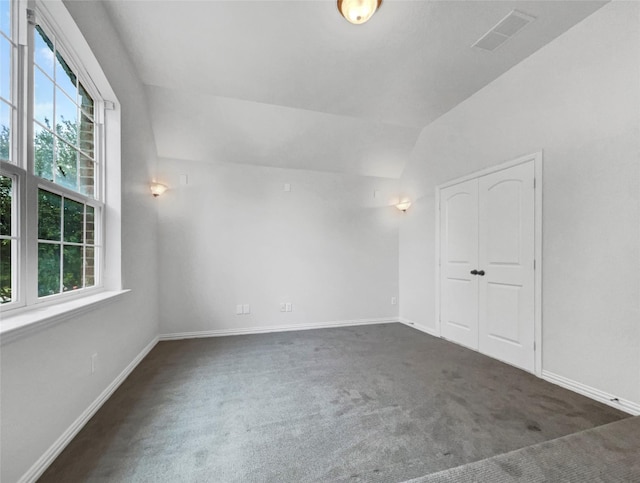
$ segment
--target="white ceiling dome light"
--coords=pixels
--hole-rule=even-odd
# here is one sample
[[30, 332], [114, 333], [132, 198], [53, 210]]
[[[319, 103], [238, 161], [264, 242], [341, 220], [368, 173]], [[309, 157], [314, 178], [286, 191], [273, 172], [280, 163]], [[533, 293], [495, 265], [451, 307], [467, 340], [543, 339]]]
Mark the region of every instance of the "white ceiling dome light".
[[380, 6], [383, 0], [337, 0], [337, 5], [340, 12], [346, 20], [353, 24], [362, 24], [366, 22], [370, 19]]

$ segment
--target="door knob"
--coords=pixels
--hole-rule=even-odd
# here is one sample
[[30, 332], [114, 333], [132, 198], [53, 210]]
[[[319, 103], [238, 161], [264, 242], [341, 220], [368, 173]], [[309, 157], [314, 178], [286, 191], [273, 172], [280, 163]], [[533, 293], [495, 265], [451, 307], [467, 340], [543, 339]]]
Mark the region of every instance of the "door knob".
[[478, 275], [479, 272], [478, 271], [474, 269], [475, 270], [471, 270], [470, 273], [470, 274], [474, 275]]
[[480, 276], [484, 276], [485, 275], [485, 271], [483, 270], [481, 270], [476, 273]]

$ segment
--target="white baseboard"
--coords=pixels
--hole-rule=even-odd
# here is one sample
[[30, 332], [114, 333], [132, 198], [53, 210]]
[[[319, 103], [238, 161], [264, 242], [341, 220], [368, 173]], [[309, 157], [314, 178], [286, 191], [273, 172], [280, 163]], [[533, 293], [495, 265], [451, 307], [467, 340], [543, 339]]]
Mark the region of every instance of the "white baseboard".
[[223, 329], [218, 329], [203, 331], [184, 332], [164, 334], [159, 335], [159, 340], [163, 341], [168, 340], [230, 336], [240, 335], [305, 330], [328, 328], [378, 324], [389, 323], [398, 323], [398, 318], [377, 318], [373, 319], [363, 319], [336, 321], [305, 324], [258, 327]]
[[440, 334], [437, 333], [436, 330], [420, 324], [411, 320], [399, 316], [399, 322], [436, 337], [440, 337]]
[[627, 400], [619, 398], [613, 395], [600, 390], [556, 374], [543, 370], [542, 373], [542, 379], [570, 390], [612, 407], [633, 415], [640, 415], [640, 404]]
[[[541, 378], [547, 381], [597, 401], [625, 412], [632, 415], [640, 415], [640, 404], [631, 401], [616, 397], [616, 396], [575, 381], [548, 371], [543, 370]], [[435, 330], [405, 318], [399, 317], [399, 322], [436, 337], [441, 337]]]
[[59, 455], [91, 418], [109, 398], [135, 368], [154, 347], [158, 341], [157, 336], [148, 344], [97, 398], [71, 425], [18, 481], [18, 483], [31, 483], [36, 481]]

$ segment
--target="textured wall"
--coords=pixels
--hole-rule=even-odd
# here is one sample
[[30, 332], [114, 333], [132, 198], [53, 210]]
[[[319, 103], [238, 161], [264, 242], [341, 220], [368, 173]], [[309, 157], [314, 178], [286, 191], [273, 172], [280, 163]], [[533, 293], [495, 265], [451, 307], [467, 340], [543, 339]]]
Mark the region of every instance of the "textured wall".
[[442, 182], [543, 149], [543, 369], [640, 404], [640, 297], [640, 225], [640, 138], [637, 131], [640, 125], [640, 42], [639, 3], [613, 1], [424, 129], [402, 178], [402, 189], [418, 201], [400, 227], [400, 270], [401, 316], [429, 327], [435, 328], [435, 215], [434, 188]]
[[[206, 163], [162, 160], [160, 172], [172, 189], [159, 199], [161, 323], [161, 333], [283, 326], [372, 318], [397, 317], [398, 305], [391, 305], [391, 297], [397, 296], [398, 220], [404, 215], [390, 205], [397, 195], [397, 180], [219, 163]], [[236, 304], [251, 304], [251, 314], [239, 316], [235, 314]], [[292, 302], [292, 313], [280, 313], [280, 302]], [[179, 186], [179, 174], [188, 175], [188, 186]], [[290, 184], [291, 192], [283, 191], [285, 182]], [[374, 190], [380, 190], [379, 198], [373, 198]]]

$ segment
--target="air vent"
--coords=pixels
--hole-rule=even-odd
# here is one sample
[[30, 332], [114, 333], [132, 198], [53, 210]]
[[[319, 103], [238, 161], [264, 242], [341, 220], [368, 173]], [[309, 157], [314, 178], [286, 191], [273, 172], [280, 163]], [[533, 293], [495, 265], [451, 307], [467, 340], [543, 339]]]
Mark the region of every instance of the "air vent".
[[494, 51], [507, 40], [535, 19], [535, 17], [525, 14], [514, 9], [504, 18], [471, 46], [490, 51]]

